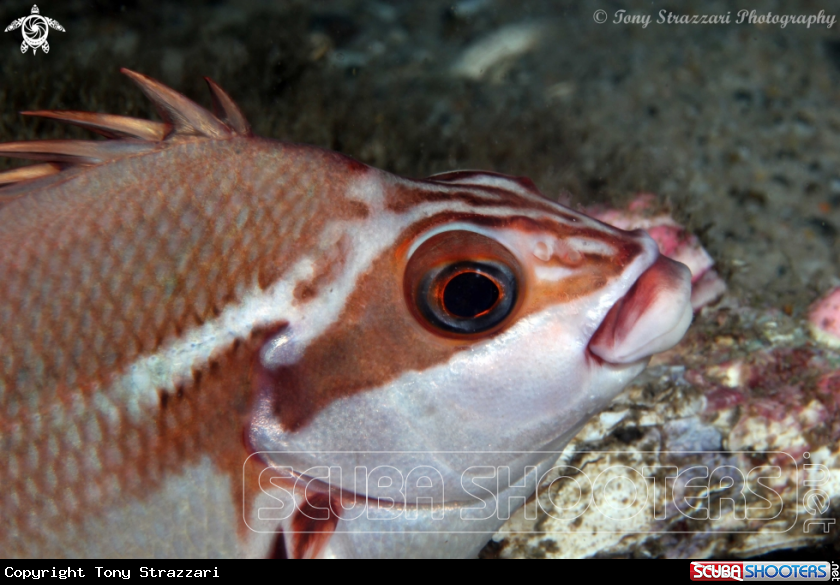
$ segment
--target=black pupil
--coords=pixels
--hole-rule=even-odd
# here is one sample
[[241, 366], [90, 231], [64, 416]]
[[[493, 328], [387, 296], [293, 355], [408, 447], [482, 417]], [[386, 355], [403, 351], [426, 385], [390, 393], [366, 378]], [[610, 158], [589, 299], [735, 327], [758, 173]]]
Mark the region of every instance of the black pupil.
[[447, 283], [443, 293], [443, 303], [446, 310], [454, 316], [462, 318], [471, 318], [490, 310], [498, 301], [500, 294], [498, 287], [493, 280], [477, 272], [464, 272], [454, 277]]

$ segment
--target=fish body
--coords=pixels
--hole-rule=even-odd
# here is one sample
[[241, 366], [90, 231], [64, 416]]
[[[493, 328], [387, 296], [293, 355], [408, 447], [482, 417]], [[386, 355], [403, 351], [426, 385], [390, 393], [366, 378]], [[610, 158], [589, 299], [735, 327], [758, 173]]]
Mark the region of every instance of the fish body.
[[257, 138], [229, 97], [210, 81], [217, 116], [149, 78], [127, 71], [160, 109], [164, 123], [77, 112], [35, 113], [90, 127], [112, 141], [47, 141], [0, 144], [0, 153], [47, 161], [0, 175], [0, 267], [0, 438], [5, 455], [0, 506], [8, 527], [0, 536], [3, 556], [366, 556], [472, 556], [534, 489], [559, 449], [645, 366], [648, 356], [676, 344], [690, 323], [690, 275], [683, 265], [665, 259], [644, 232], [622, 232], [548, 200], [528, 180], [481, 172], [456, 171], [419, 180], [401, 178], [324, 149]]

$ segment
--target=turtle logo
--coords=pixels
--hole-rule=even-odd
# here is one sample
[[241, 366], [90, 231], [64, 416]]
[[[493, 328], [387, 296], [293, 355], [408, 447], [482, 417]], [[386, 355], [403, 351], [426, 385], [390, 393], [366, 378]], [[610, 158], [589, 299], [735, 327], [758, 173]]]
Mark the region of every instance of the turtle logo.
[[8, 32], [22, 27], [23, 42], [21, 45], [21, 52], [26, 53], [27, 49], [31, 47], [34, 55], [40, 47], [44, 53], [48, 53], [50, 48], [47, 39], [49, 27], [65, 33], [65, 30], [57, 21], [40, 15], [37, 5], [33, 5], [30, 16], [19, 18], [14, 21], [6, 28], [4, 32]]

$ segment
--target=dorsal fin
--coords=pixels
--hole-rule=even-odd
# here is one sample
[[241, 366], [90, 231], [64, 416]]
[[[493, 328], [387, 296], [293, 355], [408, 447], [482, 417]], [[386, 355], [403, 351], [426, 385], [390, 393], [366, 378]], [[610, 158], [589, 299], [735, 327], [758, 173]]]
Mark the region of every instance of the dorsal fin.
[[172, 127], [164, 123], [124, 116], [90, 112], [38, 110], [40, 111], [21, 111], [22, 115], [42, 117], [62, 121], [88, 129], [110, 138], [122, 138], [126, 137], [154, 141], [163, 140], [170, 131]]
[[95, 164], [129, 155], [151, 150], [156, 147], [156, 143], [137, 140], [114, 140], [104, 141], [82, 140], [40, 140], [36, 141], [8, 142], [0, 144], [0, 156], [76, 164], [87, 165]]
[[250, 136], [250, 126], [239, 108], [227, 94], [211, 79], [205, 78], [210, 88], [214, 108], [221, 119], [177, 92], [146, 76], [127, 69], [120, 70], [130, 77], [155, 104], [165, 122], [159, 122], [110, 114], [74, 111], [26, 111], [21, 113], [25, 115], [44, 117], [84, 127], [114, 140], [99, 141], [87, 140], [52, 140], [0, 143], [0, 156], [41, 160], [59, 164], [43, 164], [0, 172], [0, 198], [12, 193], [16, 197], [25, 191], [25, 183], [39, 179], [38, 184], [43, 185], [68, 176], [69, 168], [93, 165], [158, 148], [166, 148], [168, 138], [180, 136], [195, 136], [216, 139], [229, 138], [236, 135]]
[[13, 183], [40, 178], [55, 174], [61, 171], [60, 165], [52, 163], [46, 163], [12, 169], [4, 172], [0, 172], [0, 185]]
[[235, 102], [209, 77], [204, 77], [207, 83], [211, 92], [214, 112], [216, 116], [221, 117], [240, 135], [251, 135], [250, 126], [247, 120]]
[[157, 81], [151, 78], [123, 67], [120, 71], [133, 80], [157, 107], [162, 118], [174, 126], [174, 135], [195, 135], [218, 139], [230, 137], [234, 134], [233, 130], [211, 113], [188, 98]]

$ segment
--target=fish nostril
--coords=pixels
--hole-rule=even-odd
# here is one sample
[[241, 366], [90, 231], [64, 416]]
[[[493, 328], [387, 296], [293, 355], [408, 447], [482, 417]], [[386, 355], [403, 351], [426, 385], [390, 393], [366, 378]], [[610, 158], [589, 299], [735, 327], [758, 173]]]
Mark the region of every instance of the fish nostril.
[[553, 250], [551, 244], [543, 240], [539, 240], [534, 246], [532, 251], [534, 256], [540, 260], [544, 262], [548, 262], [551, 258]]
[[579, 250], [574, 247], [574, 245], [561, 238], [542, 238], [534, 243], [531, 251], [534, 256], [541, 261], [547, 263], [552, 261], [566, 265], [575, 266], [581, 263], [583, 256]]

